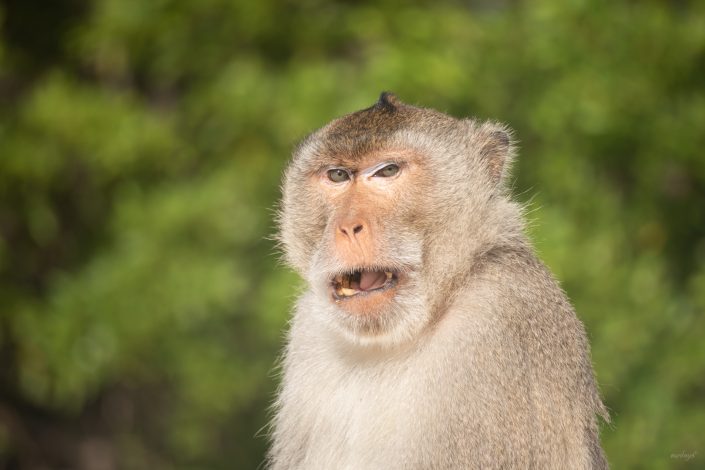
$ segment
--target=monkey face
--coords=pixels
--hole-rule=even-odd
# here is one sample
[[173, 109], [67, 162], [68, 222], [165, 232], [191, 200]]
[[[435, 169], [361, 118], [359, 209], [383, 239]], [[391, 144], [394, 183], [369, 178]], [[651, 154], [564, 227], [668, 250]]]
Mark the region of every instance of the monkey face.
[[[399, 199], [414, 197], [406, 188], [413, 187], [410, 180], [414, 179], [417, 168], [412, 153], [400, 151], [386, 151], [369, 155], [357, 161], [342, 161], [331, 166], [322, 168], [313, 178], [332, 213], [328, 221], [322, 255], [328, 260], [329, 267], [321, 266], [328, 273], [331, 299], [351, 314], [364, 315], [379, 311], [382, 306], [393, 299], [399, 285], [404, 279], [406, 271], [416, 268], [409, 260], [397, 255], [401, 246], [413, 244], [415, 240], [402, 240], [393, 236], [396, 227], [401, 225]], [[391, 246], [395, 241], [398, 246], [396, 250]]]
[[316, 305], [309, 310], [326, 324], [356, 343], [397, 343], [412, 336], [425, 324], [428, 310], [425, 306], [422, 257], [424, 241], [423, 213], [429, 180], [425, 162], [426, 156], [410, 148], [386, 145], [369, 152], [318, 152], [300, 153], [302, 157], [293, 161], [286, 174], [282, 212], [280, 220], [282, 236], [288, 259], [308, 281]]
[[393, 330], [402, 317], [411, 318], [409, 301], [411, 297], [418, 301], [418, 276], [421, 270], [422, 236], [413, 229], [413, 220], [421, 186], [419, 156], [407, 150], [386, 149], [368, 154], [354, 160], [341, 158], [322, 166], [309, 176], [308, 185], [324, 205], [328, 217], [307, 276], [326, 312], [349, 334], [356, 338], [380, 338]]
[[375, 106], [336, 120], [307, 137], [299, 146], [285, 174], [281, 210], [279, 216], [280, 237], [288, 263], [307, 279], [312, 294], [307, 301], [316, 303], [304, 309], [357, 343], [396, 344], [417, 336], [454, 296], [453, 287], [470, 268], [464, 261], [473, 259], [472, 252], [482, 249], [483, 239], [496, 236], [488, 231], [502, 229], [492, 218], [493, 211], [489, 206], [502, 203], [500, 182], [509, 153], [509, 141], [502, 129], [490, 124], [479, 125], [471, 120], [457, 120], [437, 112], [403, 104], [390, 95], [383, 95]]

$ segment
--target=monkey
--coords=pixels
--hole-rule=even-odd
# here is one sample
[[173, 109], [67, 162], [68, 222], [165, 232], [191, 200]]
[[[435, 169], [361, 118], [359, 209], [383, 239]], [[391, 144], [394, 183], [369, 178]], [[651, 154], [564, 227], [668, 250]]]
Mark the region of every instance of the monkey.
[[512, 131], [502, 123], [457, 117], [405, 103], [386, 91], [372, 107], [338, 118], [308, 136], [298, 145], [284, 173], [278, 219], [278, 235], [286, 263], [303, 277], [306, 286], [295, 304], [281, 361], [281, 384], [274, 404], [266, 466], [272, 469], [603, 469], [609, 467], [599, 439], [598, 417], [610, 421], [597, 389], [585, 329], [557, 281], [536, 255], [525, 231], [524, 206], [512, 200], [507, 179], [517, 150]]

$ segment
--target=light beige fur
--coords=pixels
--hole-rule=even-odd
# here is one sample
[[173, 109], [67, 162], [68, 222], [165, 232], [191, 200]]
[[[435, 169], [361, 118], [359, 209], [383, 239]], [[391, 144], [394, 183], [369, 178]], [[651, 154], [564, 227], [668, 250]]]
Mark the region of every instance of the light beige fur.
[[[561, 288], [535, 254], [524, 234], [522, 210], [507, 194], [506, 179], [514, 151], [508, 129], [497, 124], [455, 119], [437, 112], [404, 104], [388, 93], [375, 106], [339, 119], [309, 136], [298, 148], [285, 174], [280, 219], [280, 236], [288, 262], [306, 279], [309, 287], [296, 303], [283, 360], [283, 379], [276, 403], [268, 465], [273, 469], [581, 469], [608, 468], [599, 441], [596, 414], [608, 419], [595, 384], [585, 332]], [[407, 279], [380, 315], [349, 315], [333, 301], [328, 288], [331, 274], [348, 268], [336, 257], [333, 234], [340, 210], [318, 187], [315, 176], [327, 163], [353, 165], [372, 151], [383, 155], [386, 149], [407, 149], [415, 155], [416, 176], [389, 202], [394, 209], [370, 216], [381, 220], [376, 240], [380, 248], [379, 266], [395, 266]]]

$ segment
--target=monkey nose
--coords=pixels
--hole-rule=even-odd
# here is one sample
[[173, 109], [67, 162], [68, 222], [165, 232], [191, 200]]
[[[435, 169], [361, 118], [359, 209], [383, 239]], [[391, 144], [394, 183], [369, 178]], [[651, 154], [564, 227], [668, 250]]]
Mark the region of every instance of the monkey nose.
[[346, 236], [351, 239], [356, 238], [354, 237], [365, 229], [365, 223], [360, 220], [353, 220], [341, 223], [338, 228], [340, 232]]

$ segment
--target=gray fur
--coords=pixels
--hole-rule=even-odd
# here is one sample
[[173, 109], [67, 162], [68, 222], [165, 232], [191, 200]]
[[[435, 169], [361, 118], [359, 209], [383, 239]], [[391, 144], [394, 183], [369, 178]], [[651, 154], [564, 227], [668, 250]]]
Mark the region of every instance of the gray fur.
[[[599, 442], [596, 414], [609, 419], [596, 387], [584, 328], [557, 282], [537, 258], [525, 234], [521, 207], [509, 199], [506, 181], [514, 150], [510, 131], [501, 125], [453, 118], [431, 110], [405, 105], [389, 93], [371, 108], [340, 118], [303, 140], [285, 173], [280, 219], [280, 235], [287, 261], [307, 280], [309, 287], [296, 304], [283, 359], [283, 379], [276, 405], [268, 464], [273, 469], [464, 469], [471, 468], [602, 469], [608, 467]], [[316, 187], [312, 178], [327, 163], [352, 167], [368, 153], [400, 148], [413, 150], [423, 171], [395, 200], [394, 212], [379, 215], [379, 265], [394, 266], [409, 277], [387, 310], [377, 316], [353, 317], [339, 310], [326, 290], [328, 273], [345, 268], [335, 259], [331, 220], [340, 212]]]

